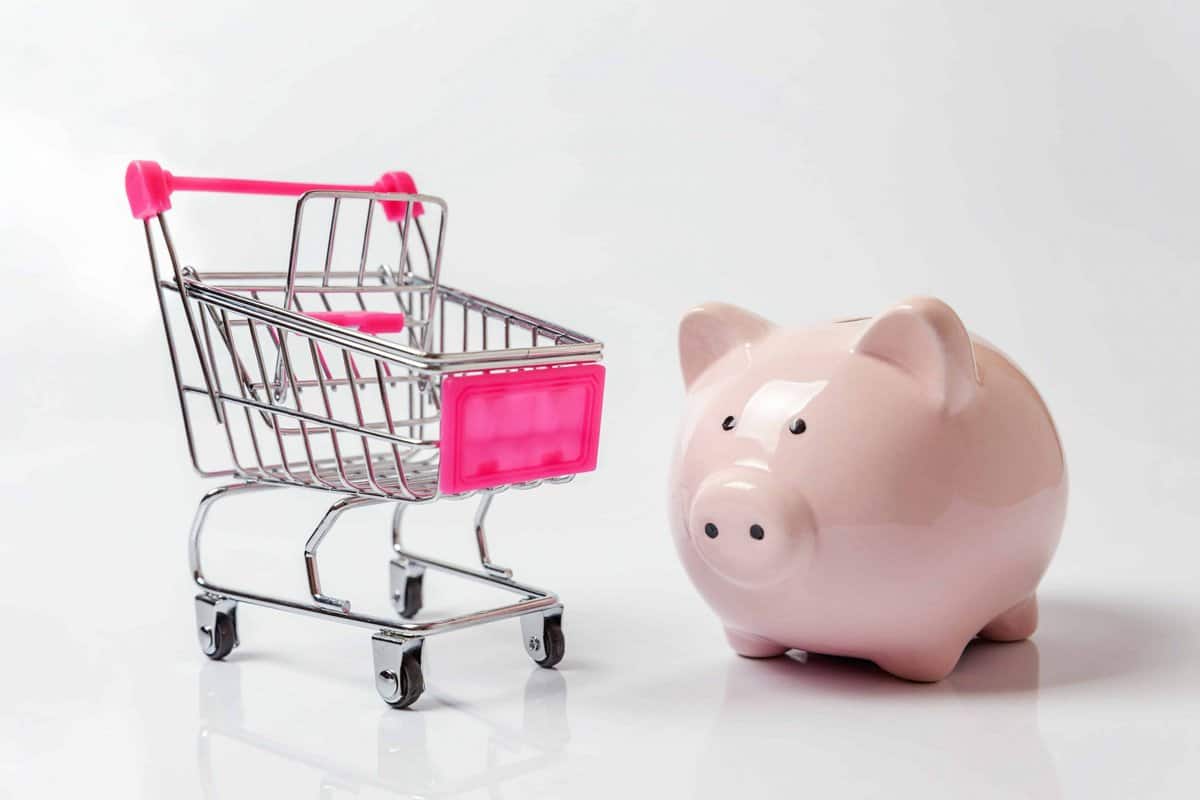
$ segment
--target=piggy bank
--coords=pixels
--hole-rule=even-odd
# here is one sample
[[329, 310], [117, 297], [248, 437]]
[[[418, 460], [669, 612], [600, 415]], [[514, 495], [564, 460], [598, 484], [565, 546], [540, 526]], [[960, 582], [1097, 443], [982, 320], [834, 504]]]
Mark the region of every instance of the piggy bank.
[[685, 315], [679, 330], [679, 355], [688, 398], [670, 477], [670, 513], [675, 544], [688, 576], [723, 624], [728, 643], [741, 656], [766, 659], [793, 649], [867, 659], [900, 678], [934, 682], [950, 674], [972, 637], [1012, 642], [1031, 636], [1037, 625], [1036, 588], [1058, 544], [1065, 515], [1067, 479], [1061, 444], [1049, 412], [1030, 380], [997, 348], [968, 332], [954, 310], [935, 298], [915, 298], [875, 316], [802, 328], [781, 328], [752, 313], [720, 302], [701, 306]]

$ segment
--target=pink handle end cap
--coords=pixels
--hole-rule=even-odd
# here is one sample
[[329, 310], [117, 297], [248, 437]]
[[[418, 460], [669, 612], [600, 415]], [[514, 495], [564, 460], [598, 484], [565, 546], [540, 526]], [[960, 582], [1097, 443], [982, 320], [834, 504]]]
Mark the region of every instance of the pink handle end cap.
[[170, 173], [162, 169], [160, 165], [152, 161], [132, 161], [127, 167], [125, 179], [125, 187], [132, 214], [135, 218], [144, 220], [171, 208], [170, 197]]
[[[374, 187], [376, 191], [393, 193], [418, 194], [414, 179], [407, 172], [390, 172], [384, 174], [376, 183]], [[388, 220], [392, 222], [400, 222], [404, 219], [407, 202], [403, 201], [379, 201]], [[420, 217], [424, 212], [423, 203], [414, 200], [413, 205], [413, 217]]]

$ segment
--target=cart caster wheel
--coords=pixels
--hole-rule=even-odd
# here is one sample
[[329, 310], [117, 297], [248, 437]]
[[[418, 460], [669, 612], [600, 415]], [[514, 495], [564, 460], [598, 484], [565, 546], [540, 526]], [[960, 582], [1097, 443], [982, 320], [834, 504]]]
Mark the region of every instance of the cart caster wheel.
[[377, 633], [372, 640], [376, 688], [382, 699], [390, 706], [397, 709], [407, 708], [419, 698], [425, 689], [421, 661], [423, 639], [400, 639]]
[[390, 566], [391, 572], [392, 601], [395, 609], [402, 618], [411, 619], [423, 608], [423, 587], [424, 567], [417, 565], [406, 565], [393, 561]]
[[544, 668], [553, 668], [560, 662], [565, 654], [565, 640], [562, 628], [562, 607], [543, 614], [529, 614], [521, 617], [522, 633], [526, 652], [535, 663]]
[[236, 619], [237, 603], [232, 600], [202, 594], [195, 597], [198, 641], [202, 652], [211, 659], [220, 661], [227, 657], [239, 643], [238, 639]]

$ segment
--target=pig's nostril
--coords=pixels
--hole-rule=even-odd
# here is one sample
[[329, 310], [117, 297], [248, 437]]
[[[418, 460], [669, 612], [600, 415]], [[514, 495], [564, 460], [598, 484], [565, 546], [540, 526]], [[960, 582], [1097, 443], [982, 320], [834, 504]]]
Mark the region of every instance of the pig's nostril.
[[710, 522], [704, 526], [704, 531], [707, 537], [711, 539], [715, 539], [718, 535], [719, 531], [716, 525]]
[[751, 537], [756, 540], [761, 540], [764, 538], [765, 532], [762, 526], [758, 524], [753, 524], [749, 530]]

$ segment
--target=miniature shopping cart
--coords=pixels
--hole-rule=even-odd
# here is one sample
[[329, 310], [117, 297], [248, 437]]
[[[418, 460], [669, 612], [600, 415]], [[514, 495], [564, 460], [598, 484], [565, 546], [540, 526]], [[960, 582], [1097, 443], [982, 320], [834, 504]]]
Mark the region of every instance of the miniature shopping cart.
[[[422, 646], [426, 636], [519, 616], [525, 650], [538, 665], [551, 668], [563, 658], [562, 607], [557, 595], [518, 582], [489, 556], [484, 521], [497, 493], [568, 481], [596, 465], [604, 376], [601, 342], [440, 282], [447, 209], [443, 200], [419, 193], [409, 174], [389, 172], [373, 185], [328, 185], [175, 176], [154, 162], [136, 161], [126, 171], [126, 190], [134, 218], [142, 219], [191, 461], [201, 476], [232, 480], [202, 498], [190, 532], [189, 553], [193, 576], [201, 591], [195, 600], [200, 645], [206, 656], [220, 661], [238, 645], [236, 610], [243, 602], [372, 628], [375, 684], [384, 701], [397, 708], [411, 705], [423, 691]], [[200, 539], [209, 510], [221, 497], [281, 487], [304, 487], [339, 495], [306, 541], [303, 554], [311, 598], [301, 601], [215, 584], [201, 569]], [[199, 270], [181, 261], [164, 215], [176, 191], [296, 196], [289, 254], [279, 269]], [[347, 509], [392, 502], [391, 602], [403, 620], [365, 615], [323, 589], [318, 572], [318, 548]], [[401, 543], [401, 517], [410, 504], [477, 497], [474, 528], [481, 568], [466, 567], [412, 552]], [[423, 604], [423, 578], [427, 568], [470, 579], [519, 595], [515, 603], [436, 620], [414, 620]], [[220, 466], [203, 467], [199, 425], [210, 422], [219, 435]]]

